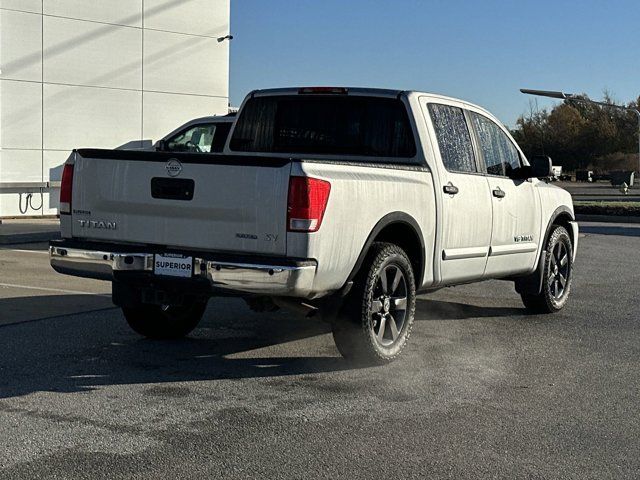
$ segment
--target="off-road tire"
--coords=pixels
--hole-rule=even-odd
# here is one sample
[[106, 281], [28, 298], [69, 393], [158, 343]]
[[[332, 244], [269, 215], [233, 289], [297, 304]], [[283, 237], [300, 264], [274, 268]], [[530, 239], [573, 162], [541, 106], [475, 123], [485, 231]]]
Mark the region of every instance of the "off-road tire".
[[[522, 302], [531, 313], [554, 313], [562, 309], [565, 305], [570, 293], [573, 275], [573, 253], [571, 239], [566, 229], [561, 226], [555, 226], [549, 236], [545, 247], [542, 286], [540, 294], [521, 294]], [[565, 285], [561, 284], [564, 277]], [[566, 257], [566, 263], [562, 262]]]
[[[405, 252], [395, 244], [374, 242], [362, 267], [355, 279], [353, 288], [345, 300], [339, 314], [333, 324], [333, 338], [339, 351], [345, 359], [361, 364], [376, 365], [388, 363], [394, 360], [401, 354], [410, 336], [415, 314], [415, 281], [413, 269]], [[402, 274], [395, 291], [390, 291], [394, 284], [398, 269]], [[386, 276], [386, 290], [382, 296], [383, 289], [382, 274]], [[403, 310], [399, 308], [403, 303], [402, 296], [406, 297]], [[388, 296], [388, 303], [380, 299]], [[403, 311], [401, 325], [397, 325]], [[395, 326], [395, 333], [392, 328], [392, 319]], [[381, 312], [375, 312], [379, 307]], [[386, 318], [383, 324], [382, 316]], [[380, 337], [380, 327], [383, 329]]]
[[129, 326], [137, 333], [145, 337], [153, 339], [177, 339], [185, 336], [195, 329], [202, 317], [206, 308], [207, 303], [203, 301], [198, 301], [189, 305], [163, 307], [158, 305], [144, 304], [133, 307], [122, 307], [122, 311]]

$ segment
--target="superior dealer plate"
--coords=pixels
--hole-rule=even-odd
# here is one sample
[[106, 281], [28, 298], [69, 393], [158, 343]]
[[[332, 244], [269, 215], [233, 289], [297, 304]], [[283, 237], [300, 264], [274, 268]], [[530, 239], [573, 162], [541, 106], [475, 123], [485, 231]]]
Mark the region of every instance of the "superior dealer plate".
[[176, 254], [170, 254], [156, 254], [154, 261], [154, 274], [158, 275], [188, 278], [192, 277], [193, 263], [193, 257]]

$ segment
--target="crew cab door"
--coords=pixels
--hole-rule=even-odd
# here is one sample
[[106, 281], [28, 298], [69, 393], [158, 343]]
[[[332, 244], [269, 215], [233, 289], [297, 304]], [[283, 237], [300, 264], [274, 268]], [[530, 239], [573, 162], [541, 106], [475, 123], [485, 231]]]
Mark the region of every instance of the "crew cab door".
[[491, 199], [488, 185], [485, 176], [479, 171], [473, 146], [471, 133], [463, 109], [456, 106], [423, 102], [422, 106], [427, 122], [431, 127], [432, 144], [436, 145], [435, 154], [440, 157], [438, 164], [438, 174], [440, 181], [440, 191], [435, 193], [442, 197], [440, 216], [440, 249], [436, 253], [440, 266], [440, 282], [446, 284], [458, 283], [481, 278], [484, 272], [488, 255], [491, 236], [492, 216]]
[[541, 213], [540, 200], [531, 180], [513, 179], [513, 174], [522, 166], [520, 154], [511, 139], [502, 128], [489, 118], [476, 112], [469, 112], [469, 117], [479, 145], [479, 152], [484, 164], [483, 168], [486, 173], [486, 179], [491, 196], [493, 214], [492, 231], [489, 254], [485, 273], [485, 277], [496, 277], [530, 271], [533, 267], [536, 259], [541, 226]]

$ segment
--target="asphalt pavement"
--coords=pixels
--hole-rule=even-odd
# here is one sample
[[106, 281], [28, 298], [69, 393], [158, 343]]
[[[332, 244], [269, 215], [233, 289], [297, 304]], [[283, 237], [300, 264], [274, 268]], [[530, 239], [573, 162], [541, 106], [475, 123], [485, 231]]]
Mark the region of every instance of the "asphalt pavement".
[[640, 341], [639, 316], [640, 225], [584, 224], [571, 298], [566, 308], [556, 315], [528, 316], [509, 282], [493, 281], [442, 290], [419, 298], [416, 324], [403, 358], [386, 367], [354, 368], [339, 357], [326, 324], [283, 311], [264, 314], [252, 313], [240, 299], [211, 300], [203, 322], [188, 339], [180, 341], [148, 341], [135, 335], [109, 301], [109, 283], [61, 276], [50, 270], [44, 245], [0, 247], [0, 479], [134, 478], [138, 479], [201, 478], [325, 478], [329, 479], [424, 478], [638, 479], [640, 472]]
[[0, 219], [0, 245], [9, 244], [21, 244], [37, 242], [46, 242], [60, 236], [60, 228], [59, 219], [46, 217], [44, 218], [12, 219]]

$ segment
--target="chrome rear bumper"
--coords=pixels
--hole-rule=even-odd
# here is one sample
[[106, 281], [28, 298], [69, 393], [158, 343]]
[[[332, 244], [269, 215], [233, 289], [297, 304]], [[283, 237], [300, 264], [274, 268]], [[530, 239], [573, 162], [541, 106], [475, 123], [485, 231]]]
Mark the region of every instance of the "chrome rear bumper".
[[[306, 297], [311, 293], [317, 266], [312, 260], [299, 265], [277, 265], [254, 263], [246, 263], [210, 260], [194, 257], [194, 277], [208, 280], [212, 288], [240, 292], [273, 296], [285, 296]], [[154, 253], [127, 253], [103, 251], [50, 245], [50, 264], [57, 272], [70, 275], [107, 280], [113, 280], [116, 272], [135, 272], [153, 274], [154, 260]], [[162, 277], [169, 279], [174, 277]]]

